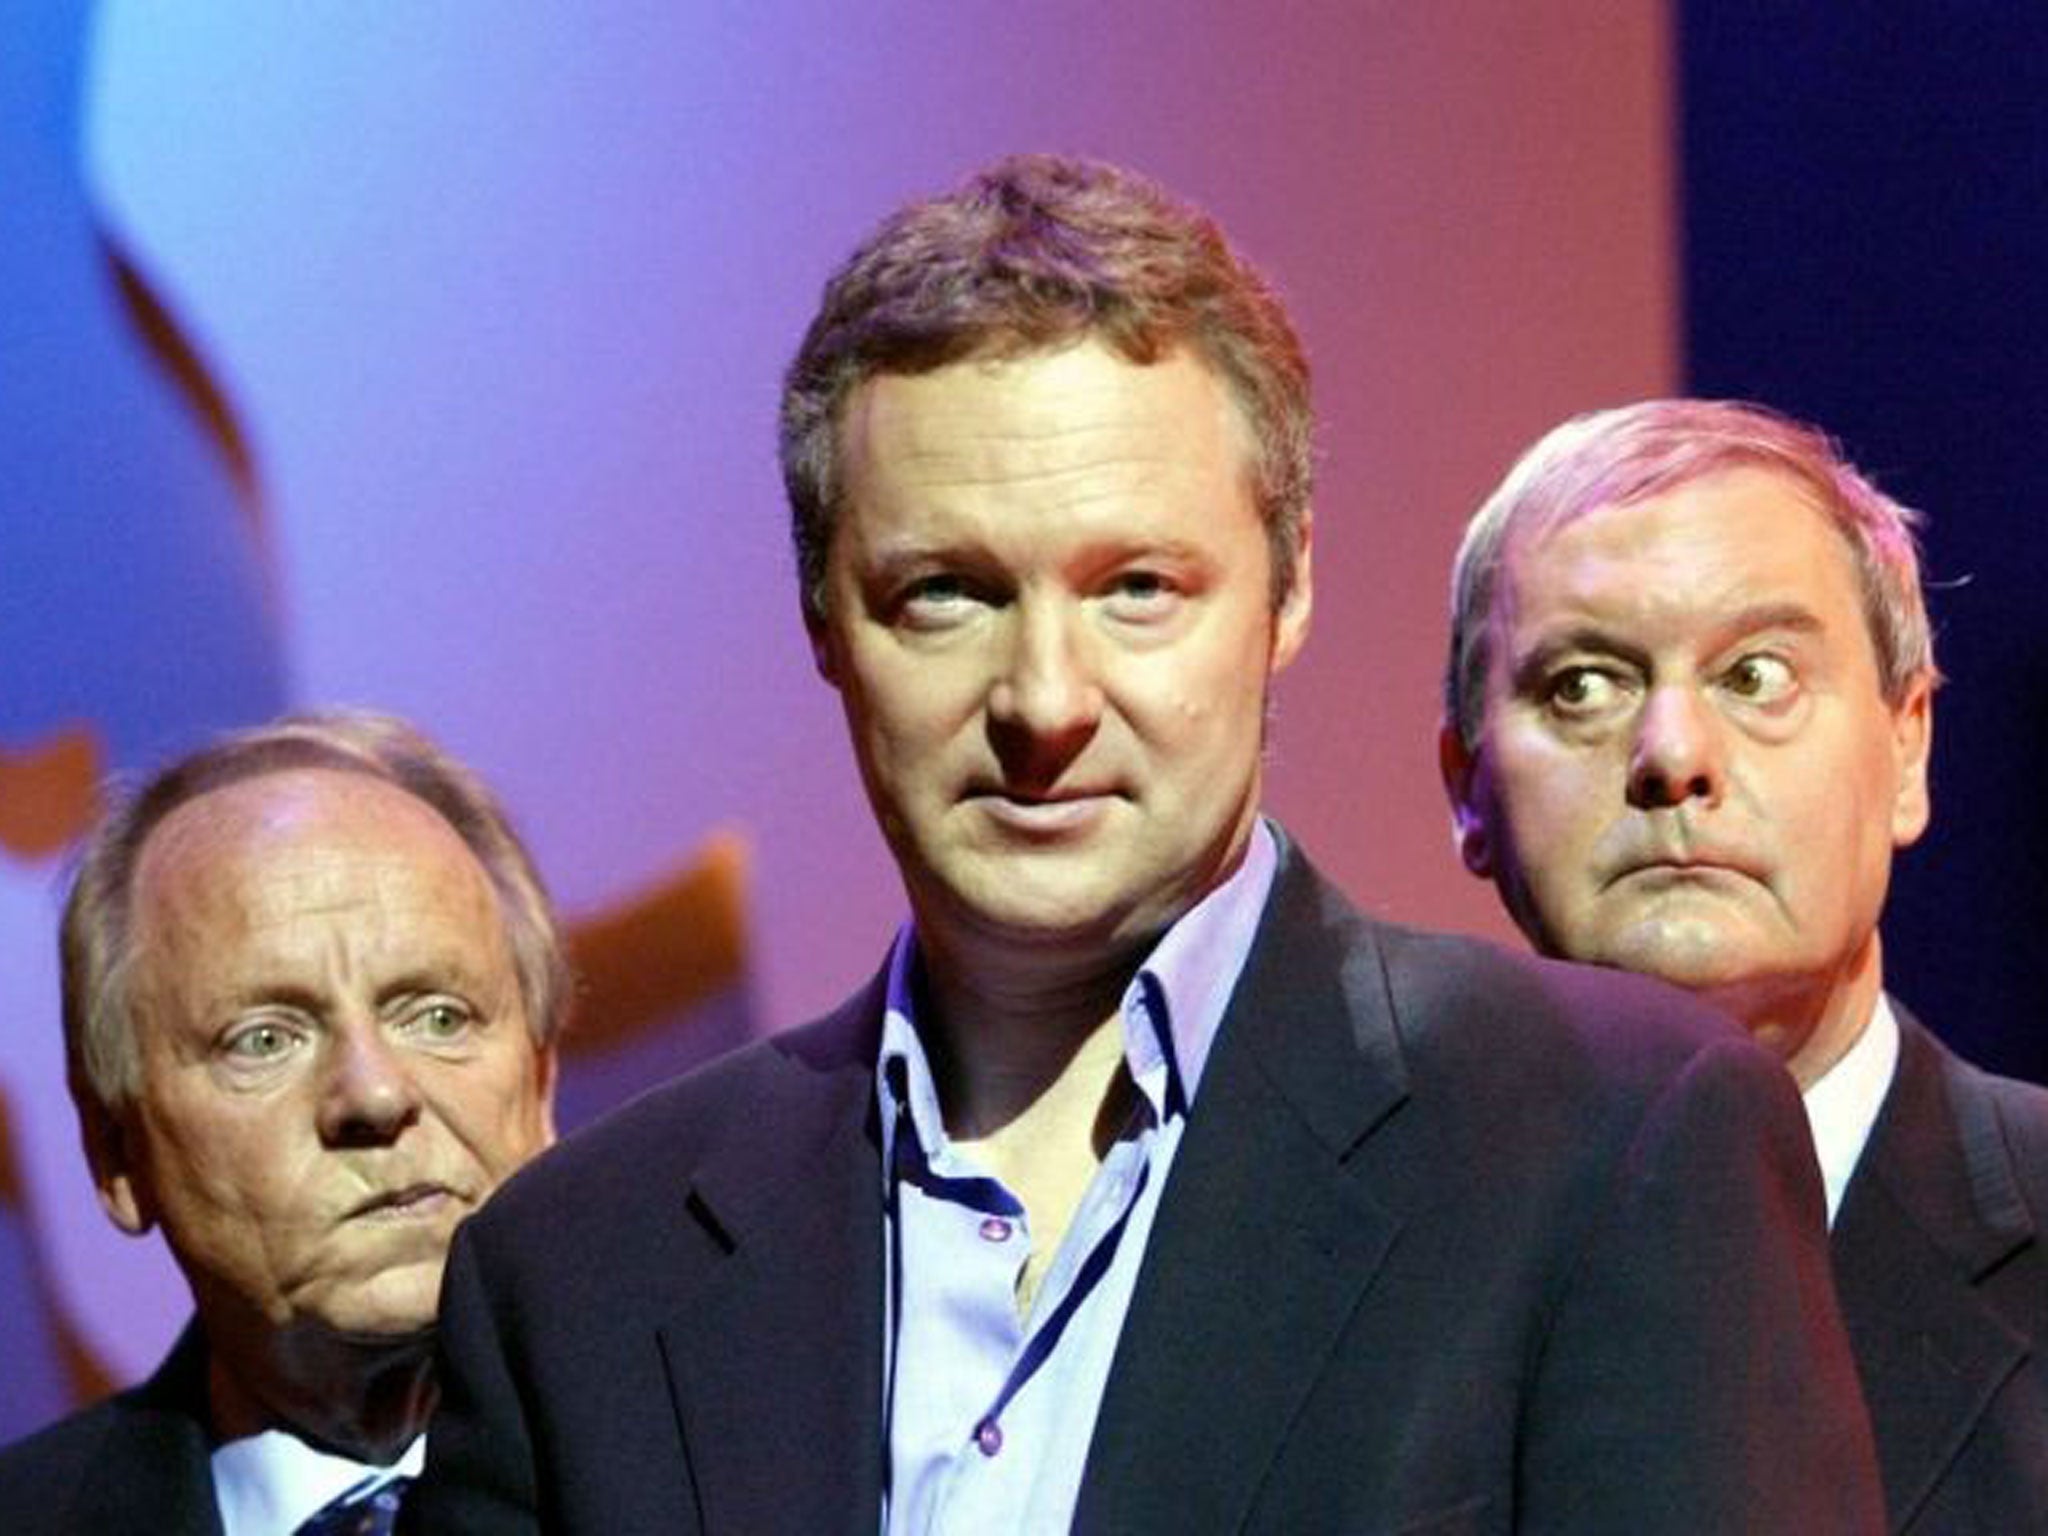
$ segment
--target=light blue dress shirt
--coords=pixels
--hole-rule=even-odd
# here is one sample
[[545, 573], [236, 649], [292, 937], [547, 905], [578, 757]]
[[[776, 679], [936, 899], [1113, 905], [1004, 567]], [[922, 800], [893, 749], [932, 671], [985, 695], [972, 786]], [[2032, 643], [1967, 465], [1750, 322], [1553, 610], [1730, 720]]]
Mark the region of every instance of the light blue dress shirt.
[[1132, 1121], [1104, 1159], [1082, 1199], [1025, 1320], [1016, 1315], [1017, 1284], [1034, 1242], [1020, 1202], [949, 1143], [914, 1010], [915, 934], [906, 924], [892, 950], [878, 1075], [889, 1252], [884, 1422], [888, 1436], [883, 1525], [887, 1536], [1065, 1531], [1070, 1525], [1095, 1420], [1154, 1219], [1213, 1041], [1264, 909], [1277, 860], [1273, 834], [1261, 821], [1237, 872], [1169, 928], [1128, 986], [1120, 1003], [1125, 1064], [1141, 1096]]

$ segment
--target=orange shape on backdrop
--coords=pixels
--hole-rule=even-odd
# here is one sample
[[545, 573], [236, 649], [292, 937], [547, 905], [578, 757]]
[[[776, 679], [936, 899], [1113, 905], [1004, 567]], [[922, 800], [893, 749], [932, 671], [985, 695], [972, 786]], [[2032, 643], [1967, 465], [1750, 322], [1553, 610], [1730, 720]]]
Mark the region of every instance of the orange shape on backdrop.
[[83, 1405], [111, 1394], [118, 1386], [110, 1372], [87, 1345], [54, 1295], [47, 1268], [35, 1238], [35, 1230], [30, 1215], [25, 1182], [19, 1166], [9, 1104], [4, 1089], [0, 1089], [0, 1207], [11, 1209], [29, 1236], [31, 1265], [37, 1299], [56, 1349], [73, 1404]]
[[65, 726], [46, 739], [19, 751], [0, 746], [0, 849], [30, 861], [53, 855], [87, 830], [100, 808], [100, 785], [105, 754], [97, 734], [89, 724]]
[[745, 964], [745, 893], [749, 862], [746, 841], [735, 831], [715, 832], [681, 870], [605, 910], [572, 921], [568, 926], [568, 948], [579, 982], [573, 1026], [562, 1042], [566, 1054], [601, 1051], [626, 1043], [646, 1028], [665, 1023], [741, 979]]

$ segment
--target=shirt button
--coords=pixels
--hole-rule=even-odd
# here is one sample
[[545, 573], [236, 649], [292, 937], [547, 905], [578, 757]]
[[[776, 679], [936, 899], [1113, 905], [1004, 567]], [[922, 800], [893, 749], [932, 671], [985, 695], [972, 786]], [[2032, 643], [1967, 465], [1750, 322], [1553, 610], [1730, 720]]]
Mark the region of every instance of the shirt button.
[[1001, 1243], [1007, 1241], [1012, 1234], [1013, 1227], [1011, 1222], [998, 1216], [987, 1216], [979, 1224], [979, 1235], [985, 1240], [991, 1243]]
[[974, 1432], [975, 1443], [984, 1456], [992, 1458], [998, 1454], [1003, 1444], [1003, 1436], [1000, 1425], [991, 1417], [978, 1424]]

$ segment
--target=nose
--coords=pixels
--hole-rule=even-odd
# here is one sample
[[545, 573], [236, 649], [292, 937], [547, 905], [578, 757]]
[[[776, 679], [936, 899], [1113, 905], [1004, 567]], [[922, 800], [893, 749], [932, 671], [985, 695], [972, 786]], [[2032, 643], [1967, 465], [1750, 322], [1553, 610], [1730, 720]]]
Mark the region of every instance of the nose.
[[1723, 793], [1725, 768], [1721, 730], [1708, 705], [1688, 688], [1668, 686], [1651, 689], [1637, 722], [1628, 782], [1629, 802], [1639, 809], [1674, 808], [1694, 799], [1716, 805]]
[[333, 1146], [368, 1146], [389, 1144], [420, 1117], [421, 1102], [417, 1086], [406, 1062], [375, 1019], [339, 1023], [330, 1036], [320, 1110], [320, 1130], [324, 1141]]
[[1012, 775], [1050, 778], [1086, 745], [1100, 723], [1104, 702], [1082, 616], [1073, 614], [1053, 600], [1035, 602], [1025, 598], [1013, 610], [1008, 652], [989, 689], [988, 714], [996, 747]]

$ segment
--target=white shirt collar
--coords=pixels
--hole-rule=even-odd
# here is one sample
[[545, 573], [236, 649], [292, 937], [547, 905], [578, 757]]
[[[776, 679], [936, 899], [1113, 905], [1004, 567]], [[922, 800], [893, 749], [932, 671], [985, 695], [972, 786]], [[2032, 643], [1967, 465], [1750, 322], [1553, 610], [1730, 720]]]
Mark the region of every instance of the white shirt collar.
[[1803, 1096], [1823, 1180], [1828, 1223], [1831, 1228], [1844, 1195], [1892, 1081], [1899, 1053], [1899, 1030], [1886, 996], [1880, 994], [1870, 1021], [1850, 1048]]
[[418, 1476], [423, 1464], [424, 1436], [416, 1437], [400, 1459], [388, 1467], [371, 1466], [319, 1450], [285, 1430], [270, 1430], [222, 1444], [210, 1456], [215, 1492], [225, 1536], [288, 1536], [305, 1520], [350, 1487], [372, 1476], [380, 1482], [394, 1476]]

